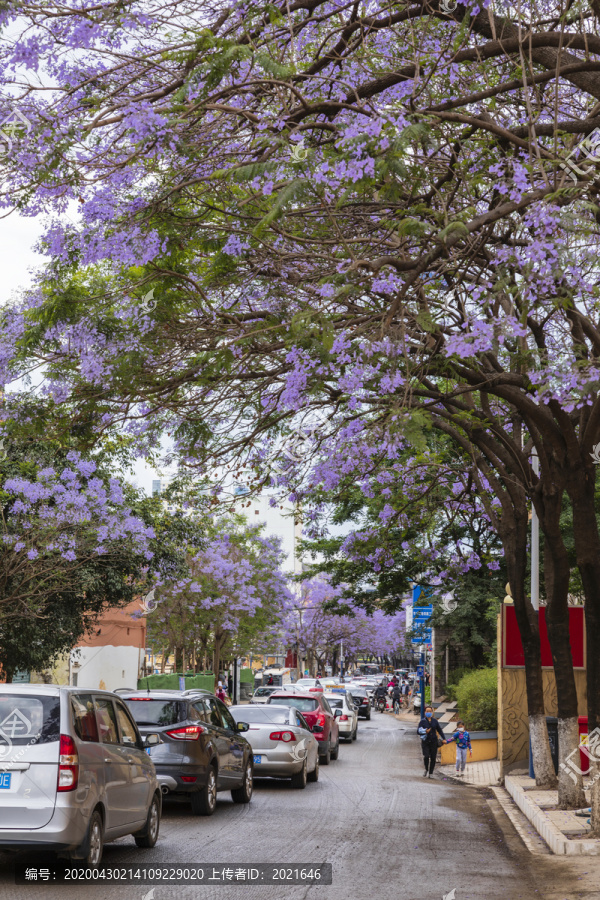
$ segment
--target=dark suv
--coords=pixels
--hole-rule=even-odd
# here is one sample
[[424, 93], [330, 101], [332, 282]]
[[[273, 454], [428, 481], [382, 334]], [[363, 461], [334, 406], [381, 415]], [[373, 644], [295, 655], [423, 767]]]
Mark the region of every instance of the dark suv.
[[251, 800], [253, 785], [253, 757], [251, 745], [240, 733], [248, 730], [248, 725], [242, 722], [236, 723], [225, 705], [212, 694], [177, 691], [151, 691], [138, 690], [119, 695], [130, 710], [142, 735], [151, 733], [160, 735], [160, 743], [149, 748], [163, 794], [172, 793], [189, 794], [193, 813], [197, 815], [211, 815], [216, 811], [216, 792], [230, 790], [233, 800], [238, 803], [247, 803]]

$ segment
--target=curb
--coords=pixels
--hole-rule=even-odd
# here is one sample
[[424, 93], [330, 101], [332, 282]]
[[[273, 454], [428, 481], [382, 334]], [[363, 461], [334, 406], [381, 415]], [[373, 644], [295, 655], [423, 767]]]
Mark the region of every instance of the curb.
[[[491, 790], [501, 810], [510, 822], [530, 853], [536, 856], [543, 856], [550, 855], [551, 851], [545, 841], [537, 833], [533, 834], [527, 829], [527, 825], [532, 825], [525, 817], [515, 804], [511, 797], [505, 789], [499, 786], [491, 786]], [[487, 802], [491, 804], [492, 800]]]
[[534, 826], [536, 830], [548, 845], [553, 853], [557, 855], [576, 856], [600, 856], [600, 840], [586, 840], [570, 841], [546, 815], [544, 811], [535, 803], [527, 797], [527, 793], [513, 777], [506, 775], [505, 780], [505, 788], [519, 808]]

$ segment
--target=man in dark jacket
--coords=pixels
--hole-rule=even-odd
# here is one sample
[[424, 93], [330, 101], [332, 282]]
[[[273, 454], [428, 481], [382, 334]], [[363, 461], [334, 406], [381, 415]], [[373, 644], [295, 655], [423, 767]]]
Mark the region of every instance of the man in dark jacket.
[[424, 777], [432, 777], [435, 766], [438, 748], [438, 736], [443, 740], [445, 740], [442, 728], [438, 720], [433, 717], [433, 710], [431, 706], [425, 707], [425, 716], [419, 723], [417, 730], [420, 737], [425, 768]]

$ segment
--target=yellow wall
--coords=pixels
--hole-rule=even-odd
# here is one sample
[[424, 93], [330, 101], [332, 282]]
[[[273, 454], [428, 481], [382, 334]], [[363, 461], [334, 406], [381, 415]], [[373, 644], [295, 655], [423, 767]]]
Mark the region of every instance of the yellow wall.
[[[496, 759], [498, 754], [498, 740], [494, 738], [486, 738], [478, 740], [471, 740], [472, 748], [472, 757], [467, 752], [467, 763], [492, 759]], [[455, 764], [456, 760], [456, 742], [454, 741], [450, 744], [444, 745], [441, 749], [441, 761], [443, 765]]]
[[[498, 673], [499, 677], [498, 692], [498, 755], [501, 765], [501, 777], [504, 773], [504, 768], [519, 760], [528, 759], [529, 732], [525, 676], [525, 668], [501, 668], [501, 644], [500, 615], [498, 621]], [[553, 669], [542, 669], [545, 712], [547, 716], [557, 716], [556, 682]], [[587, 715], [586, 670], [574, 670], [578, 701], [578, 715], [583, 716]]]

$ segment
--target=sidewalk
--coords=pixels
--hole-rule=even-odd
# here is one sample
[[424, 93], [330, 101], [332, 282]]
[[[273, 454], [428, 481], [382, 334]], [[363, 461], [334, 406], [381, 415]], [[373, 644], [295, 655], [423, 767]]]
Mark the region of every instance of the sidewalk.
[[500, 770], [500, 763], [498, 759], [475, 762], [467, 762], [464, 776], [459, 778], [456, 774], [456, 770], [454, 765], [437, 766], [437, 769], [443, 776], [457, 782], [470, 784], [482, 787], [489, 786], [495, 786], [499, 784]]

